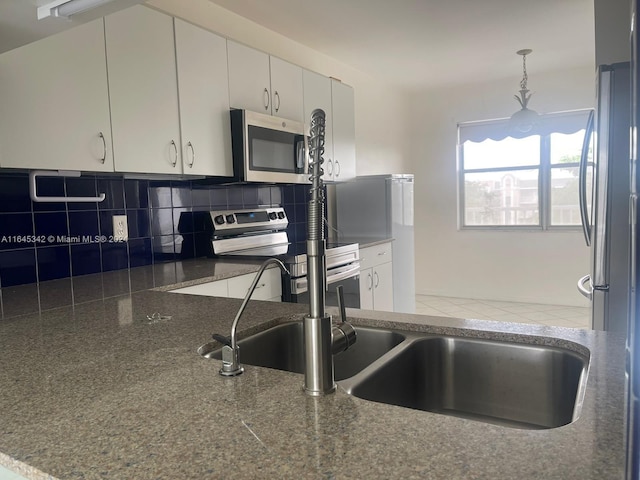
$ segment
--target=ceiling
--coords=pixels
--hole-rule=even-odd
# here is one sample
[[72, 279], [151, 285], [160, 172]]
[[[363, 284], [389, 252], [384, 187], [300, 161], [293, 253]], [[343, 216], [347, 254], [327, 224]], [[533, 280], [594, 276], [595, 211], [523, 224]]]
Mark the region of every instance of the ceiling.
[[[514, 53], [519, 49], [530, 48], [534, 51], [527, 59], [527, 67], [533, 84], [536, 72], [594, 65], [595, 52], [593, 0], [313, 0], [209, 0], [223, 7], [307, 46], [391, 84], [409, 88], [425, 88], [448, 84], [474, 83], [521, 75], [521, 58]], [[0, 0], [0, 52], [4, 51], [68, 28], [92, 17], [70, 20], [49, 18], [39, 22], [35, 19], [35, 7], [51, 0]], [[124, 4], [133, 0], [115, 0]]]

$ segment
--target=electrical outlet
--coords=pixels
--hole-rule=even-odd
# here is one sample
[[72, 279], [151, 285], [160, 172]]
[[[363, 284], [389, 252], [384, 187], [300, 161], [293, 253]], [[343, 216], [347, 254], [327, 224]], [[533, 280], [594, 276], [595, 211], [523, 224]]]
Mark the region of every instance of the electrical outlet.
[[113, 241], [128, 241], [128, 234], [127, 215], [113, 215]]

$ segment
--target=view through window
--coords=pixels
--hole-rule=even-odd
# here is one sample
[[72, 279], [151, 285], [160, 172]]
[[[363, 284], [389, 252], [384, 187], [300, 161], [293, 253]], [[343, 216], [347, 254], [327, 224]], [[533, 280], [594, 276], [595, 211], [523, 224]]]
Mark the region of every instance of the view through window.
[[[515, 138], [509, 136], [499, 139], [485, 138], [465, 140], [460, 147], [460, 185], [461, 227], [516, 227], [543, 228], [580, 226], [581, 220], [579, 201], [579, 178], [580, 162], [585, 134], [585, 128], [569, 133], [548, 131], [541, 134]], [[593, 164], [590, 154], [587, 159], [588, 165], [586, 182], [587, 192], [591, 191]]]

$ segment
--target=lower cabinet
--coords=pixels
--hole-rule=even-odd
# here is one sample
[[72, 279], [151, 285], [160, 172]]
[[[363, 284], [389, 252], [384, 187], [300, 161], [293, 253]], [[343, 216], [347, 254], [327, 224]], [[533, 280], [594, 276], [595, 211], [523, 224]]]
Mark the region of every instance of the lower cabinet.
[[391, 243], [384, 244], [360, 249], [360, 301], [362, 309], [385, 311], [394, 311], [393, 298], [393, 278], [391, 248]]
[[[254, 273], [234, 277], [173, 290], [170, 293], [192, 294], [197, 295], [223, 297], [232, 298], [244, 298], [252, 283], [255, 277]], [[282, 293], [281, 275], [279, 269], [267, 269], [261, 277], [251, 298], [257, 300], [262, 300], [280, 302]]]

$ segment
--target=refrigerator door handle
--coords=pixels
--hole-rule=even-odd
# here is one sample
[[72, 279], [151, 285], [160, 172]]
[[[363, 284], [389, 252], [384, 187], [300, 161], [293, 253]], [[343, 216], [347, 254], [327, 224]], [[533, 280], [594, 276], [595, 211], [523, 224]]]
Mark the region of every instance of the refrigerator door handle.
[[588, 290], [585, 286], [585, 284], [589, 281], [589, 285], [591, 281], [590, 275], [585, 275], [584, 277], [580, 278], [577, 284], [578, 291], [585, 297], [590, 300], [592, 300], [593, 296], [593, 289], [590, 285]]
[[594, 113], [592, 109], [589, 115], [586, 127], [583, 143], [579, 167], [579, 202], [582, 226], [587, 247], [591, 245], [591, 227], [587, 202], [587, 181], [588, 157], [594, 125]]

